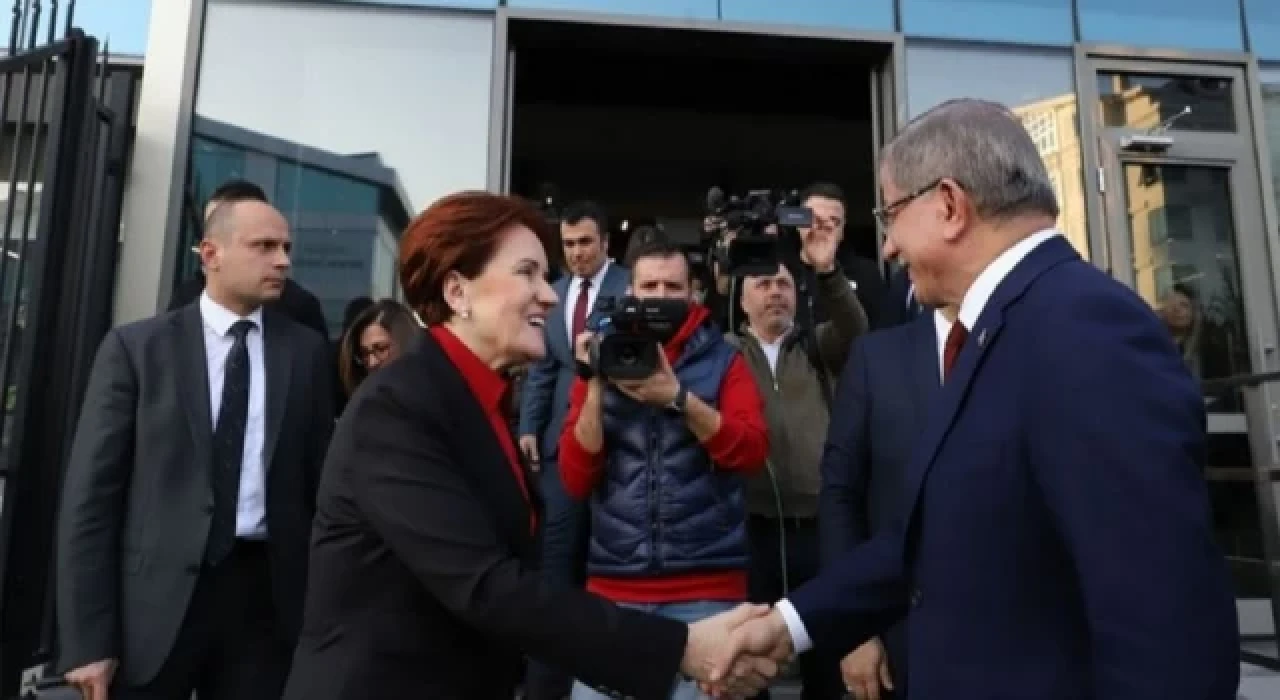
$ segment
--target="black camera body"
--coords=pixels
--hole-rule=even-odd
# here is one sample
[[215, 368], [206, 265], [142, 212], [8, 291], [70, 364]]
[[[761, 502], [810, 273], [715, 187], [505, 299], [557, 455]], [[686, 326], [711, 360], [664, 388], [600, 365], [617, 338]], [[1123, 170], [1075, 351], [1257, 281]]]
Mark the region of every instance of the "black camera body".
[[[724, 219], [726, 232], [736, 232], [733, 240], [726, 245], [717, 245], [716, 256], [726, 273], [734, 277], [775, 274], [781, 261], [791, 252], [798, 252], [798, 240], [795, 228], [813, 226], [813, 211], [801, 205], [798, 192], [766, 189], [752, 190], [741, 196], [726, 196], [719, 187], [712, 187], [707, 196], [707, 215]], [[777, 226], [777, 234], [766, 233], [769, 226]]]
[[687, 302], [677, 299], [639, 299], [633, 296], [601, 298], [587, 326], [594, 334], [588, 346], [588, 360], [593, 373], [606, 378], [628, 380], [647, 378], [655, 373], [660, 365], [661, 339], [671, 337], [687, 315]]

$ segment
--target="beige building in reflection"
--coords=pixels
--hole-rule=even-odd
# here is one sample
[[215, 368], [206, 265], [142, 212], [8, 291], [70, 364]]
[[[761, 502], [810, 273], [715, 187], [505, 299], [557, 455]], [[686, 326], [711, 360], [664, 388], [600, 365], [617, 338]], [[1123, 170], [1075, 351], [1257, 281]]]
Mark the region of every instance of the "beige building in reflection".
[[1045, 163], [1061, 209], [1057, 225], [1083, 257], [1089, 258], [1089, 247], [1084, 185], [1082, 153], [1077, 124], [1078, 102], [1073, 92], [1023, 105], [1012, 107], [1035, 142], [1041, 156]]
[[[1146, 300], [1156, 306], [1174, 285], [1182, 285], [1196, 293], [1200, 309], [1208, 319], [1220, 323], [1239, 323], [1242, 315], [1238, 268], [1235, 258], [1229, 172], [1222, 168], [1128, 163], [1122, 166], [1123, 192], [1115, 193], [1124, 198], [1135, 290]], [[1101, 89], [1101, 118], [1106, 125], [1155, 130], [1170, 117], [1177, 115], [1188, 98], [1195, 100], [1195, 118], [1211, 131], [1213, 125], [1233, 121], [1229, 110], [1214, 109], [1223, 103], [1209, 95], [1166, 94], [1153, 86], [1130, 83], [1125, 76], [1116, 75]], [[1211, 93], [1215, 86], [1207, 83], [1201, 88]], [[1189, 119], [1178, 124], [1192, 126]]]

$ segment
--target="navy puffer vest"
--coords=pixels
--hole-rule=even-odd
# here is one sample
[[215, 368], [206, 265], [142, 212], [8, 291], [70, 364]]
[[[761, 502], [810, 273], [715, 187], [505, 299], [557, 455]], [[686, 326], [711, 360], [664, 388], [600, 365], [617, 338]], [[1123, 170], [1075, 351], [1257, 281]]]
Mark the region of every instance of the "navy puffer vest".
[[[596, 576], [640, 578], [659, 575], [746, 568], [748, 560], [745, 520], [745, 481], [739, 475], [714, 469], [709, 456], [686, 425], [684, 417], [673, 411], [645, 406], [610, 387], [603, 398], [603, 428], [607, 459], [604, 477], [592, 496], [592, 522], [587, 571]], [[709, 405], [718, 407], [720, 386], [737, 352], [708, 319], [691, 334], [673, 368], [683, 387]]]

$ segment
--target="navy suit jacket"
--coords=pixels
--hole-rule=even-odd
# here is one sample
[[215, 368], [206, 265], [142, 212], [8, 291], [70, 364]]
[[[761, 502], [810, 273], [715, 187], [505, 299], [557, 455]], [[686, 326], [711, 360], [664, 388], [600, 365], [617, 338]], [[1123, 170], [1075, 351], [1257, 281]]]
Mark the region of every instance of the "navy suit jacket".
[[1234, 698], [1239, 676], [1238, 633], [1233, 593], [1224, 559], [1213, 539], [1204, 479], [1205, 417], [1200, 392], [1152, 309], [1130, 290], [1081, 259], [1060, 236], [1037, 246], [997, 287], [973, 328], [919, 438], [909, 469], [907, 518], [899, 525], [842, 556], [839, 562], [789, 596], [815, 645], [844, 653], [906, 615], [910, 690], [914, 697], [1124, 700], [1220, 700]]
[[[547, 353], [545, 357], [532, 365], [521, 389], [521, 405], [518, 435], [536, 435], [540, 437], [539, 456], [544, 463], [554, 462], [558, 453], [558, 441], [569, 406], [570, 389], [576, 374], [572, 347], [568, 337], [569, 331], [566, 322], [566, 309], [572, 308], [576, 300], [567, 298], [572, 275], [565, 274], [553, 286], [560, 300], [549, 314], [544, 329]], [[630, 271], [615, 262], [610, 262], [596, 296], [596, 306], [602, 298], [624, 296], [630, 283]]]
[[[907, 468], [932, 402], [940, 387], [936, 324], [931, 311], [908, 323], [860, 337], [854, 344], [833, 400], [840, 409], [830, 422], [821, 465], [822, 479], [819, 522], [823, 568], [838, 562], [842, 555], [876, 534], [890, 529], [902, 519], [906, 503]], [[906, 650], [904, 630], [900, 624], [883, 635], [895, 683], [896, 697], [906, 697]]]

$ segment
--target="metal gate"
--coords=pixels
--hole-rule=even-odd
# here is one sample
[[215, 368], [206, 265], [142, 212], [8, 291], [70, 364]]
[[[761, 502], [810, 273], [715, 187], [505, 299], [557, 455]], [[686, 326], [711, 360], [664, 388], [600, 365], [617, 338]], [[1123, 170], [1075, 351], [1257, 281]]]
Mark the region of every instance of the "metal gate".
[[138, 71], [112, 69], [97, 40], [72, 27], [75, 0], [64, 4], [61, 19], [58, 0], [14, 0], [9, 53], [0, 59], [0, 222], [0, 395], [4, 402], [0, 432], [0, 698], [14, 697], [22, 685], [39, 675], [54, 652], [52, 577], [53, 531], [61, 477], [93, 355], [110, 325], [124, 175]]

